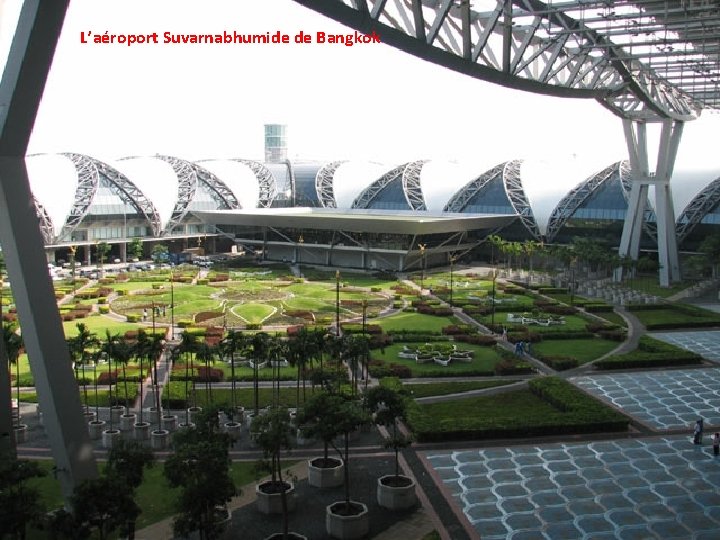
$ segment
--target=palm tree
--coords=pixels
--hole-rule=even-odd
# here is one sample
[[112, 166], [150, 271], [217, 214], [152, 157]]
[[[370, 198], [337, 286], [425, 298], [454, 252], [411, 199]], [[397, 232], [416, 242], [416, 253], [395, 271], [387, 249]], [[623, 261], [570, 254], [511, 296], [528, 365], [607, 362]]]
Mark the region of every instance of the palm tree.
[[[112, 335], [108, 329], [106, 329], [106, 339], [101, 346], [101, 351], [108, 357], [108, 407], [112, 408], [113, 404], [112, 397], [112, 389], [113, 385], [112, 376], [112, 365], [114, 361], [117, 362], [118, 349], [122, 346], [120, 346], [121, 340], [119, 334]], [[109, 430], [113, 432], [113, 415], [111, 410], [109, 425]]]
[[214, 347], [209, 345], [206, 341], [202, 341], [198, 345], [196, 356], [197, 359], [204, 362], [205, 366], [205, 377], [206, 401], [207, 405], [213, 403], [212, 394], [212, 387], [210, 379], [210, 363], [215, 354]]
[[[187, 404], [188, 396], [188, 384], [190, 377], [190, 372], [193, 355], [197, 349], [198, 341], [197, 336], [185, 330], [181, 335], [180, 352], [185, 354], [185, 388], [186, 410], [186, 418], [185, 425], [189, 424], [189, 412]], [[192, 394], [192, 406], [195, 407], [195, 394], [194, 379], [193, 377]]]
[[143, 329], [139, 329], [138, 332], [137, 341], [134, 347], [134, 354], [140, 365], [140, 391], [138, 403], [139, 403], [139, 408], [138, 423], [143, 424], [143, 383], [145, 378], [143, 361], [149, 358], [151, 354], [152, 343], [148, 335]]
[[20, 416], [19, 412], [20, 396], [20, 380], [19, 357], [24, 346], [22, 338], [17, 332], [17, 326], [15, 323], [7, 322], [3, 324], [3, 341], [9, 364], [14, 364], [16, 368], [16, 395], [18, 406], [17, 425], [20, 426]]
[[259, 383], [258, 364], [263, 361], [267, 360], [270, 346], [270, 335], [265, 332], [258, 332], [253, 336], [251, 341], [253, 352], [253, 378], [254, 400], [254, 413], [256, 417], [259, 413]]
[[86, 324], [82, 323], [76, 323], [77, 335], [67, 340], [71, 356], [74, 361], [76, 380], [78, 377], [78, 365], [82, 363], [83, 371], [82, 382], [85, 408], [85, 412], [89, 413], [87, 390], [87, 379], [85, 376], [85, 363], [90, 356], [90, 349], [96, 347], [99, 343], [95, 334], [90, 332]]
[[230, 357], [231, 369], [231, 400], [232, 414], [235, 414], [237, 405], [236, 398], [235, 360], [235, 354], [245, 348], [247, 340], [245, 336], [242, 332], [234, 330], [230, 330], [227, 335], [227, 336], [221, 343], [222, 354]]

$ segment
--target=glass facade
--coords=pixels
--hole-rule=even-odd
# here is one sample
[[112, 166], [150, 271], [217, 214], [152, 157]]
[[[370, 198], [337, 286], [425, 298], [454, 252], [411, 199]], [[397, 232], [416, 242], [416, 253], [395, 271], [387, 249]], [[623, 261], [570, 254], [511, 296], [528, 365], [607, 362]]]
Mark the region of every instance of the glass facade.
[[265, 124], [265, 161], [268, 163], [279, 163], [287, 160], [287, 126], [276, 124]]
[[493, 214], [512, 214], [516, 213], [507, 196], [503, 182], [501, 177], [496, 177], [487, 184], [471, 198], [466, 206], [461, 212], [466, 213]]
[[266, 167], [271, 173], [275, 181], [277, 193], [277, 197], [272, 203], [272, 207], [287, 207], [292, 206], [292, 183], [289, 169], [287, 163], [265, 163]]
[[374, 198], [367, 207], [368, 209], [387, 210], [411, 210], [404, 193], [401, 174], [387, 184]]
[[320, 207], [320, 203], [318, 198], [315, 184], [315, 180], [318, 172], [322, 166], [321, 164], [293, 164], [292, 168], [294, 173], [295, 181], [294, 205], [304, 207]]

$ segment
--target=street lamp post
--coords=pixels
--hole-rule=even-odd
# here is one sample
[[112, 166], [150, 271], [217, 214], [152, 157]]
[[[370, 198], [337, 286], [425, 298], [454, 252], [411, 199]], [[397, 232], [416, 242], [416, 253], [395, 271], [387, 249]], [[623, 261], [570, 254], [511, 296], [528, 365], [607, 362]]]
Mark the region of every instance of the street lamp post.
[[454, 282], [453, 280], [454, 276], [453, 272], [454, 268], [454, 263], [456, 259], [455, 255], [451, 255], [450, 258], [450, 305], [453, 306], [453, 292]]
[[174, 273], [175, 272], [171, 271], [170, 287], [171, 295], [170, 301], [171, 319], [171, 340], [175, 339], [174, 329], [175, 331], [174, 320]]
[[494, 328], [495, 322], [495, 311], [496, 281], [497, 273], [495, 269], [493, 269], [492, 276], [492, 296], [491, 303], [492, 301], [491, 307], [491, 324]]
[[424, 288], [424, 282], [426, 263], [425, 253], [426, 245], [425, 243], [421, 244], [417, 244], [420, 250], [421, 256], [421, 295]]
[[340, 338], [340, 273], [338, 269], [336, 272], [336, 337]]
[[574, 298], [575, 280], [576, 258], [571, 259], [570, 271], [571, 269], [570, 288], [570, 305], [574, 307]]
[[[367, 340], [368, 338], [366, 330], [367, 318], [367, 308], [368, 304], [367, 299], [363, 299], [362, 304], [362, 332], [363, 338]], [[364, 369], [365, 389], [367, 390], [369, 376], [368, 359], [368, 351], [366, 347], [364, 350]]]

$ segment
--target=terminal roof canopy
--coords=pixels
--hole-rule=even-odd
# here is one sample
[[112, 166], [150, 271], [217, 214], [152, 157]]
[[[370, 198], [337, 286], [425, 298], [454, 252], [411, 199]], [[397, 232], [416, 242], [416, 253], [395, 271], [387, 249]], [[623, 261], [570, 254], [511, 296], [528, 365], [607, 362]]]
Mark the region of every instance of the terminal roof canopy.
[[216, 225], [231, 225], [324, 230], [339, 230], [362, 233], [387, 233], [417, 235], [443, 233], [450, 233], [481, 229], [495, 229], [508, 225], [516, 219], [516, 215], [456, 214], [451, 213], [435, 214], [421, 214], [409, 211], [383, 211], [341, 210], [325, 208], [279, 208], [275, 209], [262, 209], [222, 211], [195, 211], [194, 214], [205, 223]]

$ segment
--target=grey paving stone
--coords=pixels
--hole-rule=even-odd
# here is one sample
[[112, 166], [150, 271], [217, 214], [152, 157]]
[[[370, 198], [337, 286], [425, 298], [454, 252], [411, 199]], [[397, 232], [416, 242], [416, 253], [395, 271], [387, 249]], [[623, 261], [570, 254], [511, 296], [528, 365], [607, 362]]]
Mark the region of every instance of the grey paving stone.
[[471, 477], [467, 477], [459, 480], [460, 485], [464, 487], [465, 489], [470, 490], [485, 488], [489, 488], [494, 485], [491, 479], [484, 476], [475, 476]]
[[630, 489], [625, 491], [624, 495], [636, 504], [643, 504], [658, 503], [662, 501], [661, 497], [655, 493], [649, 488], [636, 488]]
[[614, 530], [614, 525], [601, 515], [593, 516], [585, 515], [576, 520], [577, 526], [587, 534], [591, 535], [595, 533]]
[[531, 465], [539, 465], [545, 462], [537, 455], [519, 455], [517, 456], [513, 456], [512, 460], [518, 465], [522, 466]]
[[536, 478], [546, 478], [550, 476], [550, 472], [542, 466], [524, 466], [517, 469], [518, 473], [525, 479]]
[[478, 504], [496, 503], [498, 499], [496, 495], [492, 491], [486, 490], [475, 490], [471, 491], [463, 491], [460, 496], [460, 498], [463, 502], [463, 507]]
[[620, 509], [616, 510], [612, 510], [607, 513], [607, 519], [613, 523], [618, 527], [640, 525], [644, 523], [645, 521], [643, 517], [634, 511], [629, 509]]
[[590, 515], [601, 515], [605, 513], [605, 509], [600, 505], [591, 500], [582, 500], [578, 501], [570, 501], [568, 504], [568, 508], [576, 517], [580, 517]]
[[495, 492], [498, 496], [503, 498], [510, 497], [528, 497], [528, 492], [522, 485], [518, 484], [501, 484], [493, 488]]
[[578, 469], [575, 464], [569, 461], [551, 461], [553, 462], [548, 462], [545, 466], [549, 471], [553, 473], [568, 472], [574, 472]]
[[649, 525], [649, 529], [653, 532], [658, 535], [658, 538], [666, 539], [677, 538], [686, 540], [692, 536], [688, 529], [676, 521], [660, 521], [658, 522], [654, 522]]
[[575, 515], [569, 512], [565, 506], [556, 506], [552, 507], [543, 507], [539, 508], [537, 514], [545, 523], [550, 524], [566, 521], [572, 521], [575, 519]]
[[705, 507], [720, 507], [720, 493], [707, 491], [705, 492], [699, 492], [691, 494], [692, 498], [701, 505]]
[[616, 477], [615, 480], [623, 489], [627, 489], [647, 487], [650, 483], [640, 475], [637, 474], [630, 476], [624, 476]]
[[553, 523], [548, 525], [545, 530], [546, 537], [551, 540], [576, 539], [582, 538], [583, 533], [572, 522], [568, 523], [562, 522], [564, 523]]
[[615, 477], [626, 476], [638, 474], [638, 470], [631, 465], [632, 461], [628, 460], [627, 462], [623, 463], [610, 464], [606, 468], [606, 472]]
[[482, 538], [485, 539], [496, 535], [500, 538], [505, 539], [509, 531], [500, 519], [494, 519], [490, 520], [476, 520], [472, 522], [474, 526], [480, 533]]
[[505, 523], [511, 530], [534, 529], [541, 529], [543, 525], [542, 521], [533, 513], [518, 513], [509, 516], [505, 519]]
[[517, 531], [508, 536], [508, 540], [546, 540], [545, 535], [541, 531], [537, 530], [527, 531], [529, 530], [520, 530], [522, 531]]
[[523, 477], [513, 470], [504, 470], [502, 471], [494, 471], [489, 474], [489, 478], [495, 483], [511, 483], [513, 482], [518, 483], [522, 481]]
[[516, 468], [516, 464], [512, 460], [508, 458], [509, 459], [494, 459], [486, 461], [485, 464], [489, 471], [506, 470], [513, 470]]
[[[465, 451], [455, 452], [451, 455], [456, 464], [461, 463], [474, 462], [480, 460], [480, 452], [476, 450], [469, 451]], [[488, 454], [492, 450], [488, 450], [483, 453], [485, 459], [490, 459], [490, 456]]]
[[477, 504], [479, 505], [474, 505], [466, 509], [465, 512], [471, 521], [486, 520], [495, 519], [499, 521], [504, 515], [501, 509], [495, 504]]
[[507, 514], [523, 512], [530, 512], [535, 510], [535, 507], [529, 499], [523, 498], [512, 498], [510, 499], [506, 499], [500, 502], [498, 506]]
[[657, 540], [657, 536], [649, 531], [646, 527], [626, 527], [616, 533], [616, 538], [620, 540]]
[[597, 496], [596, 502], [602, 506], [608, 511], [620, 508], [632, 508], [634, 504], [620, 493], [614, 493], [612, 494], [605, 494]]
[[588, 468], [602, 467], [606, 464], [597, 457], [581, 457], [574, 460], [576, 465], [580, 470]]
[[556, 492], [545, 492], [533, 493], [529, 498], [537, 507], [541, 508], [553, 506], [564, 505], [569, 501], [560, 494]]
[[453, 468], [440, 468], [435, 470], [439, 477], [443, 480], [456, 480], [460, 477], [457, 471]]
[[550, 490], [557, 491], [558, 486], [548, 478], [535, 478], [523, 482], [525, 486], [531, 493], [542, 491], [546, 491]]
[[716, 521], [711, 519], [701, 512], [684, 512], [678, 517], [681, 523], [690, 530], [697, 531], [704, 531], [713, 530], [717, 531], [718, 537], [720, 537], [720, 530], [718, 529], [718, 525]]
[[579, 469], [580, 474], [587, 480], [594, 480], [607, 479], [610, 473], [608, 469], [601, 467], [594, 467], [590, 468]]
[[585, 481], [579, 474], [572, 472], [566, 473], [564, 472], [553, 475], [552, 480], [560, 487], [564, 487], [571, 486], [584, 485]]
[[675, 514], [664, 504], [658, 503], [652, 503], [650, 504], [640, 504], [635, 507], [637, 512], [643, 516], [644, 516], [647, 522], [667, 520], [669, 518], [674, 518]]
[[457, 466], [456, 470], [464, 476], [470, 476], [486, 474], [488, 473], [487, 467], [482, 463], [477, 462], [475, 463], [467, 463]]
[[585, 485], [574, 486], [564, 487], [559, 490], [559, 493], [569, 501], [576, 501], [586, 499], [595, 499], [596, 494], [592, 491]]

